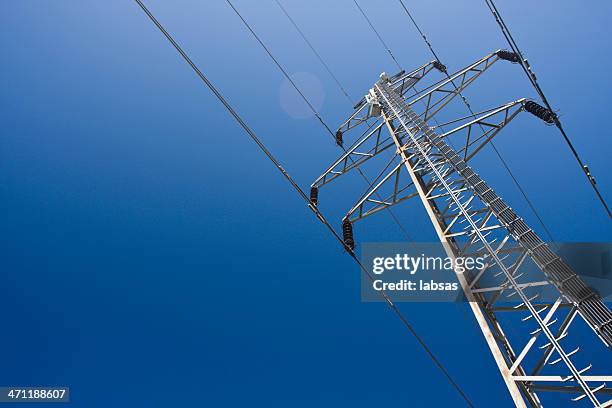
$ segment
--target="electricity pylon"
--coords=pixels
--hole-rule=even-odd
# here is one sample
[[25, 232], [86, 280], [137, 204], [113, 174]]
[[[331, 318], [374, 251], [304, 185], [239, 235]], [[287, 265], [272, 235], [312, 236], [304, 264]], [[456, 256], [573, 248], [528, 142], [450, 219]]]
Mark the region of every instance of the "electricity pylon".
[[[411, 199], [420, 199], [447, 254], [451, 258], [480, 256], [486, 259], [486, 265], [479, 271], [455, 273], [516, 407], [543, 407], [545, 402], [544, 394], [552, 392], [570, 393], [573, 401], [586, 401], [597, 407], [610, 405], [612, 401], [601, 404], [612, 391], [606, 384], [612, 382], [612, 375], [596, 375], [597, 370], [611, 371], [603, 359], [603, 366], [595, 367], [579, 353], [580, 346], [585, 347], [587, 339], [574, 335], [577, 315], [602, 342], [591, 342], [605, 353], [612, 344], [612, 314], [598, 294], [583, 283], [581, 279], [470, 166], [471, 159], [520, 113], [526, 111], [548, 123], [554, 123], [555, 114], [532, 101], [521, 99], [469, 116], [446, 123], [452, 130], [442, 132], [443, 125], [431, 126], [430, 121], [467, 87], [498, 61], [518, 62], [517, 54], [501, 50], [490, 54], [451, 75], [418, 91], [414, 87], [433, 71], [446, 72], [446, 67], [435, 60], [409, 72], [402, 72], [390, 77], [383, 74], [336, 133], [337, 144], [345, 144], [348, 135], [357, 134], [355, 140], [345, 151], [311, 186], [311, 202], [318, 206], [320, 188], [386, 153], [391, 159], [380, 174], [351, 208], [341, 222], [346, 249], [354, 250], [353, 223]], [[543, 290], [554, 293], [551, 301], [538, 299]], [[508, 325], [517, 335], [507, 336]], [[526, 272], [535, 269], [537, 274]]]

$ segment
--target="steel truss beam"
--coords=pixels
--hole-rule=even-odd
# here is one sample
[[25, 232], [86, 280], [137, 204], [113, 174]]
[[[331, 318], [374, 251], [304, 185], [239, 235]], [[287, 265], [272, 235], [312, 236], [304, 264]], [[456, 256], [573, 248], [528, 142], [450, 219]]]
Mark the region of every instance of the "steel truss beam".
[[[398, 204], [408, 199], [419, 197], [411, 180], [403, 181], [402, 176], [402, 163], [400, 162], [385, 175], [381, 174], [369, 187], [364, 194], [347, 214], [352, 223], [374, 214], [381, 210]], [[466, 161], [470, 160], [508, 124], [514, 118], [522, 111], [526, 99], [521, 99], [489, 110], [482, 115], [458, 126], [442, 135], [443, 138], [465, 132], [465, 146], [461, 151]], [[347, 167], [347, 160], [348, 154], [345, 154], [312, 185], [318, 187], [353, 168], [352, 164]], [[391, 136], [384, 138], [385, 144], [381, 149], [379, 141], [382, 128], [377, 128], [377, 143], [372, 153], [364, 154], [362, 158], [354, 161], [355, 168], [376, 154], [396, 145]], [[448, 197], [448, 193], [444, 192], [433, 195], [433, 193], [439, 186], [438, 182], [426, 186], [428, 199]], [[414, 167], [415, 172], [428, 171], [427, 162], [417, 158]], [[392, 192], [388, 194], [381, 193], [384, 199], [379, 198], [380, 190], [392, 183]], [[395, 129], [397, 136], [402, 140], [405, 134], [401, 129]], [[460, 181], [456, 191], [462, 191], [468, 188]], [[483, 125], [486, 129], [478, 136], [479, 128], [474, 127]], [[445, 160], [438, 154], [432, 153], [433, 157], [439, 160]], [[453, 168], [447, 168], [445, 176], [451, 175]], [[455, 123], [465, 121], [465, 117], [452, 122]], [[451, 225], [458, 219], [459, 215], [456, 215]], [[468, 232], [460, 232], [455, 235], [464, 235]], [[362, 141], [358, 141], [357, 145], [361, 145]]]
[[[360, 166], [381, 153], [394, 146], [392, 139], [389, 135], [380, 135], [385, 125], [380, 122], [380, 117], [371, 118], [368, 114], [368, 106], [365, 96], [355, 107], [354, 111], [342, 124], [336, 131], [343, 135], [354, 132], [358, 129], [362, 129], [360, 136], [311, 186], [319, 188], [337, 178]], [[424, 116], [430, 119], [498, 60], [496, 53], [491, 53], [460, 70], [450, 75], [450, 79], [440, 80], [411, 95], [413, 99], [412, 104], [426, 100]], [[467, 130], [466, 153], [475, 143], [483, 142], [474, 149], [474, 155], [499, 132], [503, 126], [513, 119], [517, 112], [510, 114], [509, 110], [521, 101], [517, 101], [483, 113], [487, 114], [472, 123], [489, 128], [489, 132], [480, 131], [478, 135], [473, 136], [472, 126], [468, 123], [448, 133], [448, 135]], [[431, 61], [408, 73], [400, 72], [390, 78], [390, 85], [394, 90], [402, 95], [414, 90], [416, 85], [434, 69], [435, 61]], [[507, 114], [506, 121], [499, 123], [496, 131], [484, 120], [497, 116], [500, 112]], [[460, 85], [455, 89], [456, 81], [461, 81]], [[467, 118], [462, 118], [449, 123], [455, 123]], [[441, 99], [436, 97], [442, 95]]]
[[[468, 161], [473, 157], [489, 142], [513, 119], [523, 110], [526, 99], [520, 99], [491, 110], [480, 116], [474, 119], [470, 116], [470, 121], [442, 134], [441, 137], [445, 138], [458, 133], [464, 133], [464, 147], [458, 152], [463, 154], [464, 161]], [[473, 135], [474, 131], [481, 134]], [[442, 124], [437, 127], [442, 127]]]
[[409, 108], [410, 107], [421, 101], [425, 103], [425, 110], [421, 115], [426, 122], [433, 117], [486, 71], [496, 62], [500, 59], [496, 51], [484, 57], [451, 75], [447, 78], [420, 91], [417, 96], [408, 103]]
[[[401, 71], [390, 78], [393, 87], [403, 95], [414, 88], [419, 81], [424, 78], [426, 74], [433, 70], [434, 62], [430, 62], [408, 73]], [[343, 124], [339, 127], [337, 131], [344, 134], [364, 123], [366, 123], [370, 117], [367, 111], [368, 105], [364, 96], [354, 108], [354, 111]]]
[[[406, 174], [402, 179], [402, 173], [405, 173], [404, 168], [403, 161], [400, 161], [396, 166], [383, 177], [378, 177], [367, 192], [363, 195], [351, 210], [347, 214], [348, 219], [352, 222], [359, 220], [411, 198], [418, 197], [418, 195], [413, 188], [414, 184]], [[383, 199], [378, 199], [381, 188], [387, 184], [392, 184], [392, 191], [387, 194], [382, 194]], [[404, 183], [403, 179], [408, 179]], [[372, 197], [376, 194], [376, 198]]]
[[366, 133], [351, 146], [311, 185], [319, 188], [340, 176], [360, 166], [380, 153], [385, 151], [394, 145], [389, 135], [383, 134], [384, 123], [380, 123], [371, 130], [371, 126]]

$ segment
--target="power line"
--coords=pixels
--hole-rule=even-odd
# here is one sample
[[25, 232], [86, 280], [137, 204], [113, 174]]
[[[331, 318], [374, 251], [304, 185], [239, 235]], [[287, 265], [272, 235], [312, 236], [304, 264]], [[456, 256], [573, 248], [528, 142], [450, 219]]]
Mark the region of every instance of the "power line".
[[246, 27], [272, 60], [287, 79], [303, 99], [315, 116], [330, 134], [335, 138], [334, 133], [311, 103], [297, 85], [277, 59], [273, 55], [270, 50], [260, 38], [230, 0], [226, 0], [227, 3], [241, 20]]
[[[531, 201], [526, 192], [512, 171], [508, 164], [492, 139], [489, 142], [493, 150], [507, 172], [512, 179], [514, 183], [540, 224], [551, 242], [556, 242], [551, 232]], [[431, 53], [436, 60], [441, 62], [431, 43], [424, 32], [419, 26], [414, 18], [402, 0], [398, 0], [405, 12], [425, 42]], [[447, 70], [443, 71], [449, 80], [450, 79], [453, 87], [457, 92], [473, 118], [477, 118], [467, 98], [459, 91], [457, 86], [451, 78]], [[482, 125], [479, 125], [482, 131], [484, 132]]]
[[[511, 48], [519, 57], [519, 62], [523, 70], [534, 88], [547, 108], [552, 112], [554, 111], [538, 83], [536, 76], [526, 58], [525, 59], [498, 10], [492, 0], [484, 0], [496, 20], [504, 36]], [[553, 115], [554, 122], [581, 168], [602, 205], [603, 205], [609, 217], [612, 217], [612, 214], [605, 200], [596, 185], [596, 182], [587, 165], [585, 165], [565, 131], [559, 119], [558, 115]]]
[[280, 0], [275, 0], [277, 4], [284, 14], [288, 19], [311, 50], [338, 86], [341, 91], [350, 103], [353, 104], [355, 103], [351, 98], [346, 90], [332, 71], [328, 65], [323, 59], [309, 40], [288, 12], [281, 3]]
[[420, 28], [404, 3], [403, 0], [399, 0], [400, 3], [404, 10], [423, 39], [424, 41], [427, 45], [434, 57], [437, 61], [441, 61], [440, 60], [437, 55], [427, 37], [424, 33]]
[[371, 28], [378, 38], [381, 43], [395, 63], [400, 70], [402, 70], [402, 67], [397, 60], [390, 49], [387, 45], [366, 14], [356, 0], [353, 0], [355, 5], [359, 10]]
[[[251, 26], [230, 0], [225, 0], [228, 4], [243, 23], [248, 30], [264, 50], [279, 69], [284, 76], [298, 93], [304, 101], [310, 108], [313, 113], [319, 120], [322, 125], [332, 137], [335, 141], [335, 135], [331, 129], [314, 107], [312, 104], [289, 75], [287, 71], [279, 61], [256, 33]], [[386, 208], [386, 210], [398, 227], [406, 236], [411, 241], [410, 235], [390, 208]], [[368, 185], [370, 180], [361, 168], [357, 168], [358, 172]], [[346, 149], [341, 145], [338, 146], [346, 153]], [[349, 155], [349, 159], [352, 163], [354, 161]], [[377, 197], [382, 200], [378, 193], [376, 193]]]
[[[336, 239], [345, 249], [371, 281], [375, 280], [370, 272], [361, 262], [353, 251], [345, 245], [343, 239], [339, 236], [320, 211], [310, 203], [309, 197], [305, 193], [282, 166], [261, 140], [233, 108], [225, 98], [195, 64], [180, 46], [146, 7], [141, 0], [135, 0], [136, 2], [149, 18], [200, 78], [260, 149], [281, 173], [297, 193]], [[453, 379], [450, 374], [415, 330], [390, 298], [385, 291], [380, 291], [385, 301], [415, 338], [435, 364], [442, 372], [450, 383], [465, 401], [468, 406], [474, 407], [470, 400], [462, 389]]]

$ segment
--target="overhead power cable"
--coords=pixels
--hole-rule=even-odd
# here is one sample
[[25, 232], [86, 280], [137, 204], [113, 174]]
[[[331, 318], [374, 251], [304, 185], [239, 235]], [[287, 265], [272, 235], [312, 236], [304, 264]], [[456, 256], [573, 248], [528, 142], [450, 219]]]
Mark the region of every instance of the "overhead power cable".
[[424, 33], [420, 28], [404, 3], [403, 0], [399, 0], [400, 3], [406, 13], [421, 36], [428, 47], [430, 51], [436, 60], [441, 62], [433, 48], [427, 37]]
[[279, 0], [275, 0], [277, 4], [284, 14], [288, 19], [308, 46], [325, 69], [336, 83], [343, 94], [351, 104], [355, 103], [337, 77], [332, 71], [328, 65], [317, 51], [313, 45], [306, 36]]
[[[248, 30], [268, 55], [284, 76], [298, 93], [304, 101], [310, 108], [313, 113], [318, 119], [322, 125], [335, 141], [335, 134], [319, 113], [301, 90], [289, 75], [287, 71], [257, 34], [249, 23], [233, 4], [230, 0], [225, 0], [228, 4], [243, 23]], [[401, 231], [405, 234], [408, 239], [411, 240], [410, 235], [390, 208], [385, 209]], [[361, 168], [357, 168], [358, 172], [368, 185], [370, 184], [370, 180]], [[338, 146], [346, 153], [346, 149], [341, 145]], [[377, 198], [382, 199], [378, 193], [376, 193]], [[353, 159], [349, 157], [349, 161], [353, 162]]]
[[[532, 212], [542, 227], [551, 242], [556, 242], [550, 230], [528, 196], [526, 191], [522, 186], [504, 158], [500, 151], [496, 146], [493, 140], [490, 140], [489, 142], [493, 150], [507, 172], [512, 179], [514, 183]], [[442, 62], [423, 30], [421, 29], [405, 4], [403, 0], [399, 0], [400, 4], [418, 32], [421, 36], [429, 49], [432, 55], [437, 61]], [[457, 92], [473, 118], [477, 118], [467, 98], [460, 92]], [[458, 91], [458, 87], [451, 78], [448, 70], [444, 71], [444, 72], [448, 79], [451, 79], [451, 83], [454, 89]], [[484, 132], [482, 125], [479, 125], [482, 131]]]
[[246, 28], [247, 28], [252, 35], [265, 51], [271, 59], [299, 94], [315, 116], [329, 133], [335, 138], [335, 134], [323, 119], [319, 113], [297, 85], [288, 73], [280, 63], [274, 56], [269, 49], [252, 28], [246, 20], [236, 8], [230, 0], [226, 0], [227, 3], [241, 20]]
[[[548, 109], [552, 112], [554, 111], [538, 82], [536, 76], [527, 59], [523, 55], [493, 1], [494, 0], [484, 0], [493, 15], [510, 47], [519, 57], [519, 62], [523, 70], [542, 101]], [[589, 182], [596, 195], [608, 214], [608, 217], [612, 217], [612, 214], [603, 196], [596, 185], [596, 181], [590, 170], [580, 157], [569, 137], [566, 133], [560, 121], [558, 115], [554, 115], [554, 124], [557, 127]]]
[[[371, 272], [364, 266], [353, 251], [346, 247], [343, 240], [336, 232], [326, 219], [319, 209], [311, 204], [309, 198], [255, 133], [234, 109], [207, 77], [203, 73], [155, 17], [148, 9], [141, 0], [135, 0], [135, 1], [176, 50], [223, 105], [242, 128], [257, 145], [260, 149], [289, 183], [296, 192], [335, 238], [340, 243], [371, 281], [375, 279]], [[454, 380], [446, 369], [418, 334], [386, 292], [380, 291], [382, 297], [410, 332], [451, 384], [464, 400], [469, 407], [473, 407], [472, 403], [460, 386]]]
[[402, 66], [400, 65], [398, 61], [393, 54], [391, 50], [387, 45], [379, 33], [376, 29], [373, 24], [359, 4], [356, 0], [353, 0], [356, 6], [371, 28], [378, 38], [381, 43], [395, 63], [399, 69], [400, 70], [402, 70]]

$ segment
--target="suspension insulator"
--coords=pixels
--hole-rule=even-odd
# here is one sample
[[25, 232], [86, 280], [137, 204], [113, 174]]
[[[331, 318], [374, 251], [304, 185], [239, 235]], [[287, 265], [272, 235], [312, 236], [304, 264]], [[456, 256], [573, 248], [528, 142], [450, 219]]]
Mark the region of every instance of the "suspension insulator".
[[592, 185], [596, 185], [596, 181], [592, 174], [591, 173], [588, 166], [587, 165], [583, 165], [583, 169], [589, 180], [592, 184]]
[[496, 54], [499, 58], [505, 60], [509, 61], [513, 63], [517, 63], [521, 61], [519, 55], [513, 52], [508, 51], [504, 50], [499, 50]]
[[531, 113], [535, 116], [541, 119], [545, 122], [551, 124], [555, 122], [556, 114], [544, 107], [533, 101], [527, 101], [525, 104], [525, 110]]
[[437, 61], [433, 61], [433, 67], [443, 73], [445, 73], [447, 70], [446, 66], [439, 61], [435, 60]]
[[318, 188], [316, 187], [311, 187], [310, 194], [310, 199], [311, 203], [315, 206], [317, 206], [318, 202]]
[[346, 247], [350, 248], [350, 250], [354, 250], [355, 246], [355, 244], [353, 234], [352, 224], [348, 219], [344, 219], [342, 224], [343, 236], [344, 244], [345, 242]]
[[342, 146], [343, 144], [343, 134], [341, 130], [338, 130], [335, 135], [335, 137], [337, 145]]

